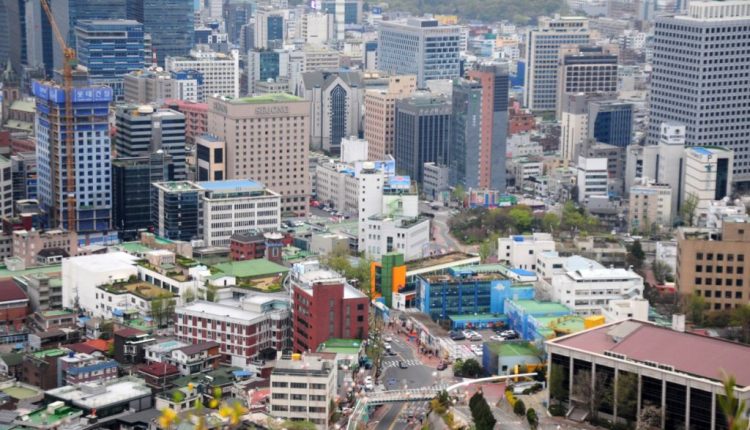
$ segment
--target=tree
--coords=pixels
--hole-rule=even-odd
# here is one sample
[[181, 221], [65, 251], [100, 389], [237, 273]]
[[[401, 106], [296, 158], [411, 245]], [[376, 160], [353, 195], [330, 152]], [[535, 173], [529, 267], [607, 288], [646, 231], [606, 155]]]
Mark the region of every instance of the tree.
[[164, 307], [164, 301], [162, 297], [158, 297], [153, 299], [152, 299], [150, 304], [151, 310], [151, 315], [158, 328], [162, 323]]
[[492, 253], [492, 249], [490, 241], [484, 241], [479, 247], [479, 253], [480, 259], [482, 263], [485, 263]]
[[636, 240], [631, 244], [627, 247], [628, 253], [627, 258], [628, 264], [632, 265], [634, 268], [639, 269], [642, 267], [645, 257], [645, 253], [639, 240]]
[[568, 388], [565, 383], [565, 376], [563, 368], [557, 364], [550, 367], [549, 387], [551, 400], [552, 400], [560, 404], [568, 398]]
[[508, 216], [510, 217], [513, 227], [516, 233], [523, 233], [529, 231], [533, 220], [533, 216], [530, 208], [526, 206], [515, 206], [508, 212]]
[[661, 408], [649, 403], [647, 403], [641, 410], [639, 418], [639, 423], [636, 430], [656, 430], [661, 428]]
[[176, 304], [176, 300], [173, 298], [165, 298], [164, 303], [163, 316], [168, 325], [174, 319]]
[[527, 423], [528, 422], [531, 429], [535, 429], [538, 427], [539, 421], [538, 416], [534, 408], [529, 408], [526, 412]]
[[482, 367], [477, 360], [473, 359], [468, 359], [462, 363], [461, 369], [463, 376], [471, 378], [475, 378], [481, 375], [483, 371]]
[[726, 420], [728, 430], [747, 430], [749, 424], [745, 414], [746, 404], [744, 400], [739, 400], [735, 394], [736, 381], [734, 376], [723, 374], [724, 395], [718, 397], [720, 408]]
[[692, 193], [690, 193], [682, 204], [680, 209], [680, 213], [682, 220], [685, 225], [690, 227], [694, 225], [695, 214], [698, 204], [698, 199], [696, 195]]
[[604, 402], [611, 398], [611, 390], [607, 389], [609, 385], [605, 374], [601, 372], [597, 372], [595, 377], [592, 378], [592, 370], [582, 370], [574, 377], [573, 393], [574, 397], [580, 402], [584, 402], [588, 408], [591, 417], [596, 418], [601, 407]]
[[218, 287], [215, 285], [209, 283], [206, 287], [205, 292], [205, 299], [210, 302], [215, 302], [217, 298], [218, 291]]
[[542, 218], [542, 229], [547, 232], [551, 233], [555, 233], [560, 228], [561, 222], [560, 218], [557, 214], [550, 212], [546, 212]]
[[460, 358], [458, 358], [454, 361], [453, 366], [453, 372], [455, 376], [463, 375], [463, 360]]
[[638, 378], [636, 374], [625, 372], [620, 372], [618, 376], [617, 387], [617, 394], [616, 398], [617, 412], [618, 417], [631, 421], [635, 420], [637, 412], [638, 394]]
[[673, 275], [673, 271], [670, 265], [660, 260], [656, 260], [652, 265], [652, 269], [654, 276], [656, 280], [659, 284], [663, 284], [669, 280]]
[[465, 197], [465, 188], [460, 183], [453, 188], [451, 195], [453, 200], [463, 204]]
[[196, 300], [194, 299], [196, 298], [195, 293], [193, 289], [188, 287], [183, 293], [182, 297], [183, 301], [186, 304], [191, 303]]
[[706, 310], [708, 309], [708, 305], [705, 300], [703, 296], [696, 294], [691, 294], [687, 299], [685, 303], [685, 313], [692, 323], [699, 326], [703, 324]]
[[516, 415], [523, 416], [526, 414], [526, 408], [524, 403], [522, 400], [518, 399], [515, 403], [513, 407], [513, 411]]
[[470, 399], [469, 404], [473, 419], [477, 430], [492, 430], [496, 423], [495, 419], [488, 404], [481, 391], [477, 391]]
[[731, 316], [731, 320], [732, 324], [740, 327], [742, 335], [742, 342], [746, 343], [750, 343], [750, 305], [746, 304], [734, 309]]

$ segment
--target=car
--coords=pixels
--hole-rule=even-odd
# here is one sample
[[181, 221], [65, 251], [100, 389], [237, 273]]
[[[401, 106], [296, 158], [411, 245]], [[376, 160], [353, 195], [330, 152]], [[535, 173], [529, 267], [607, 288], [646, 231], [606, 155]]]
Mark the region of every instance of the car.
[[470, 338], [472, 336], [473, 332], [470, 330], [465, 330], [461, 333], [463, 334], [465, 338]]
[[500, 342], [504, 341], [505, 339], [503, 336], [495, 335], [491, 336], [490, 335], [490, 340]]
[[466, 339], [465, 335], [461, 332], [451, 332], [450, 335], [449, 335], [452, 340], [462, 340]]
[[442, 361], [438, 364], [437, 369], [439, 371], [441, 371], [446, 369], [447, 367], [447, 363], [444, 361]]
[[401, 369], [407, 369], [408, 367], [408, 366], [405, 362], [401, 361], [398, 362], [398, 367]]
[[390, 336], [385, 336], [384, 338], [384, 342], [389, 343], [393, 341], [392, 337]]
[[365, 377], [365, 384], [369, 384], [368, 383], [372, 384], [373, 382], [373, 377], [369, 375]]
[[397, 355], [394, 351], [390, 350], [388, 352], [387, 350], [387, 355], [391, 356], [395, 356]]
[[374, 390], [374, 384], [371, 382], [365, 384], [365, 389], [366, 391], [370, 391]]
[[482, 341], [483, 339], [482, 335], [476, 332], [473, 332], [469, 338], [470, 341]]

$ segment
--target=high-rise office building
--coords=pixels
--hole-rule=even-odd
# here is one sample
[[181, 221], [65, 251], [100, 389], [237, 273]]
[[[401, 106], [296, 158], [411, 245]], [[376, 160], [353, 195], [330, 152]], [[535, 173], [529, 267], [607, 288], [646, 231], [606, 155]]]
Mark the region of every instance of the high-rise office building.
[[361, 71], [314, 71], [302, 73], [302, 96], [311, 102], [311, 148], [321, 150], [329, 154], [340, 154], [342, 138], [359, 135], [362, 114], [361, 109], [363, 98], [364, 88]]
[[[82, 232], [105, 232], [111, 228], [112, 193], [111, 188], [111, 148], [108, 119], [109, 107], [113, 95], [110, 87], [77, 87], [72, 90], [72, 102], [76, 134], [73, 138], [73, 148], [76, 158], [70, 171], [67, 167], [68, 148], [66, 143], [65, 112], [65, 89], [58, 84], [50, 82], [34, 82], [33, 91], [36, 98], [36, 141], [38, 180], [38, 191], [41, 204], [46, 211], [50, 220], [49, 225]], [[69, 210], [74, 210], [75, 225], [69, 226]], [[69, 208], [69, 194], [75, 195], [75, 208]], [[69, 188], [68, 173], [74, 174], [74, 186]]]
[[26, 38], [25, 35], [25, 0], [3, 0], [0, 4], [0, 64], [5, 65], [9, 62], [16, 73], [20, 73], [22, 63], [25, 63]]
[[478, 65], [477, 69], [468, 72], [469, 78], [478, 81], [482, 86], [482, 108], [479, 177], [481, 187], [504, 191], [506, 187], [506, 173], [505, 169], [506, 147], [506, 141], [508, 129], [509, 105], [509, 64], [504, 62], [486, 62]]
[[167, 56], [175, 57], [188, 55], [193, 44], [194, 31], [193, 0], [127, 0], [127, 18], [141, 22], [144, 26], [144, 31], [152, 36], [152, 49], [155, 53], [158, 65], [163, 65]]
[[460, 59], [460, 49], [461, 27], [440, 25], [436, 19], [416, 18], [411, 18], [405, 21], [381, 21], [378, 28], [378, 49], [377, 60], [379, 70], [395, 74], [411, 74], [416, 75], [419, 88], [424, 88], [426, 80], [437, 79], [452, 79], [461, 75]]
[[321, 3], [321, 10], [329, 14], [335, 15], [338, 21], [342, 13], [344, 18], [343, 24], [361, 24], [362, 18], [363, 0], [323, 0]]
[[588, 104], [588, 138], [593, 139], [599, 142], [621, 147], [630, 145], [632, 141], [633, 127], [633, 103], [613, 100], [603, 100], [601, 101], [593, 101]]
[[97, 85], [105, 85], [113, 88], [115, 100], [123, 99], [123, 80], [125, 75], [133, 71], [143, 69], [145, 62], [145, 58], [143, 25], [133, 20], [79, 20], [76, 27], [77, 51], [79, 63], [88, 69], [90, 83]]
[[397, 171], [409, 176], [420, 184], [423, 179], [423, 173], [424, 163], [431, 162], [444, 166], [448, 165], [448, 150], [450, 146], [452, 109], [449, 97], [427, 93], [417, 93], [411, 97], [396, 101], [395, 128], [395, 148], [394, 155]]
[[162, 150], [171, 157], [169, 178], [175, 180], [184, 180], [186, 176], [185, 117], [182, 113], [169, 109], [155, 109], [149, 105], [119, 105], [116, 111], [116, 127], [115, 148], [119, 157], [133, 157], [146, 156], [157, 151]]
[[543, 111], [552, 111], [556, 109], [556, 104], [560, 46], [573, 44], [584, 45], [589, 43], [588, 19], [580, 17], [540, 17], [538, 28], [530, 31], [527, 39], [526, 72], [524, 92], [524, 98], [526, 107], [532, 110]]
[[172, 73], [151, 68], [146, 70], [135, 71], [124, 76], [123, 81], [123, 97], [125, 102], [142, 104], [153, 103], [161, 103], [168, 99], [172, 99], [196, 102], [203, 96], [203, 77], [197, 71], [183, 71]]
[[687, 14], [675, 16], [661, 16], [656, 19], [652, 41], [653, 54], [650, 96], [650, 120], [647, 142], [654, 145], [659, 140], [660, 123], [669, 121], [684, 124], [686, 128], [685, 139], [686, 146], [723, 146], [736, 152], [733, 176], [734, 183], [750, 182], [750, 118], [746, 106], [750, 99], [750, 80], [737, 72], [750, 69], [750, 55], [737, 49], [750, 45], [750, 2], [737, 0], [719, 2], [705, 1], [693, 1], [689, 3]]
[[416, 89], [416, 75], [404, 75], [402, 76], [393, 76], [388, 78], [388, 84], [386, 89], [366, 89], [364, 99], [364, 107], [366, 114], [363, 121], [364, 137], [368, 144], [368, 160], [381, 160], [394, 153], [395, 139], [395, 111], [396, 101], [412, 94]]
[[154, 228], [154, 233], [162, 237], [172, 240], [188, 241], [199, 238], [199, 200], [202, 193], [202, 188], [193, 182], [181, 181], [165, 181], [152, 184], [153, 189], [150, 196], [151, 200], [151, 222]]
[[[247, 59], [248, 94], [255, 94], [255, 85], [259, 82], [273, 80], [287, 79], [289, 74], [289, 60], [290, 56], [289, 52], [281, 49], [274, 50], [252, 50], [248, 52]], [[287, 84], [287, 92], [288, 90], [288, 82]]]
[[458, 78], [453, 81], [452, 102], [452, 126], [453, 140], [449, 148], [450, 181], [451, 185], [461, 185], [467, 188], [478, 188], [480, 181], [480, 157], [482, 110], [482, 85], [477, 81]]
[[211, 51], [199, 48], [190, 51], [190, 55], [186, 57], [172, 56], [167, 57], [165, 61], [166, 70], [173, 73], [189, 71], [198, 73], [202, 78], [202, 87], [197, 101], [203, 102], [208, 95], [220, 95], [238, 98], [240, 84], [239, 53], [234, 49], [228, 54]]
[[226, 145], [226, 179], [250, 179], [264, 183], [267, 187], [281, 195], [282, 213], [291, 212], [298, 214], [307, 214], [311, 190], [308, 169], [310, 130], [310, 102], [292, 95], [279, 93], [260, 96], [235, 99], [223, 97], [209, 97], [208, 133], [224, 141]]
[[13, 183], [13, 200], [37, 199], [37, 165], [35, 152], [21, 152], [11, 156]]
[[151, 218], [151, 194], [156, 190], [152, 187], [152, 183], [172, 180], [170, 173], [171, 156], [160, 150], [148, 155], [137, 157], [129, 157], [117, 158], [112, 161], [113, 215], [113, 224], [124, 240], [137, 240], [137, 232], [142, 229], [146, 229], [152, 225]]
[[229, 0], [224, 6], [224, 19], [229, 42], [239, 45], [240, 43], [242, 32], [242, 27], [249, 23], [255, 6], [255, 2], [243, 0]]
[[562, 108], [562, 99], [564, 94], [589, 93], [599, 93], [615, 95], [617, 91], [618, 77], [618, 57], [602, 47], [592, 46], [571, 45], [560, 47], [559, 69], [557, 79], [556, 110], [558, 119], [560, 117]]
[[284, 42], [285, 28], [284, 16], [283, 11], [268, 9], [261, 9], [256, 12], [254, 30], [254, 47], [258, 49], [281, 48]]

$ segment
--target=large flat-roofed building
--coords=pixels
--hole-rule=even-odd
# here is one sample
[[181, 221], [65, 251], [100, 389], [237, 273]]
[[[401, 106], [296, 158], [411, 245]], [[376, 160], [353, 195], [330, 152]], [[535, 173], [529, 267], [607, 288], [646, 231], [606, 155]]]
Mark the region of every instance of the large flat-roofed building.
[[262, 182], [270, 189], [281, 195], [282, 212], [291, 212], [302, 215], [307, 214], [311, 190], [308, 168], [310, 133], [310, 102], [288, 94], [270, 94], [262, 96], [234, 99], [222, 97], [211, 97], [209, 103], [209, 113], [208, 132], [218, 138], [223, 139], [226, 145], [226, 178], [249, 179]]
[[270, 414], [273, 416], [294, 421], [307, 420], [313, 423], [317, 429], [327, 429], [329, 423], [331, 399], [335, 399], [337, 378], [336, 365], [333, 361], [316, 355], [303, 355], [295, 354], [289, 359], [278, 359], [270, 377], [271, 389]]
[[[548, 367], [551, 375], [560, 375], [563, 390], [552, 390], [548, 404], [561, 404], [567, 412], [574, 408], [585, 411], [598, 407], [598, 417], [636, 423], [646, 406], [655, 409], [660, 419], [656, 428], [667, 429], [685, 428], [698, 429], [715, 429], [726, 428], [726, 421], [719, 403], [720, 396], [724, 395], [723, 372], [736, 378], [735, 396], [746, 403], [750, 397], [750, 347], [740, 344], [700, 335], [686, 333], [640, 321], [626, 320], [547, 341]], [[606, 401], [615, 398], [615, 389], [633, 393], [624, 401]], [[583, 380], [593, 381], [594, 387], [582, 391], [576, 386]], [[581, 393], [594, 393], [583, 399]], [[606, 400], [594, 401], [594, 397]]]
[[[203, 49], [193, 49], [188, 57], [166, 57], [166, 70], [170, 72], [193, 71], [199, 72], [203, 79], [203, 89], [202, 93], [205, 97], [216, 94], [225, 96], [238, 97], [240, 84], [239, 54], [236, 50], [228, 54], [215, 52]], [[205, 101], [199, 98], [200, 102]]]
[[136, 412], [153, 407], [151, 388], [147, 386], [143, 380], [133, 377], [125, 377], [103, 383], [90, 383], [78, 385], [70, 385], [46, 391], [45, 396], [50, 399], [64, 402], [68, 405], [88, 411], [95, 411], [97, 417], [102, 418], [131, 410]]
[[679, 232], [676, 279], [678, 291], [683, 294], [695, 294], [703, 297], [712, 310], [729, 309], [747, 304], [750, 300], [750, 270], [745, 271], [745, 260], [750, 257], [750, 225], [745, 217], [724, 221], [720, 230], [699, 229], [684, 229]]

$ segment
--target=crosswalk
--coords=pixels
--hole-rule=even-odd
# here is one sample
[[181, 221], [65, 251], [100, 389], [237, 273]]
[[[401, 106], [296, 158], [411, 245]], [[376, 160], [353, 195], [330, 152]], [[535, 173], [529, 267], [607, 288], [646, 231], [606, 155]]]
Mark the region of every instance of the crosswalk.
[[396, 367], [398, 367], [399, 360], [405, 363], [408, 367], [414, 366], [423, 365], [421, 361], [416, 359], [403, 360], [393, 359], [388, 359], [384, 361], [383, 362], [383, 368]]

